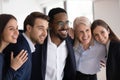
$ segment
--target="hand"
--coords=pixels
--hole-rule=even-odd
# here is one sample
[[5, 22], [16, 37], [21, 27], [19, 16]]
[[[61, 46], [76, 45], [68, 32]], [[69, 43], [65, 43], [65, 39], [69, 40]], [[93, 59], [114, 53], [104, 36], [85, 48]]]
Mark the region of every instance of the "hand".
[[27, 55], [28, 55], [27, 51], [23, 50], [21, 50], [21, 52], [15, 57], [13, 56], [13, 52], [11, 52], [11, 68], [12, 68], [16, 71], [17, 70], [27, 61], [28, 57]]
[[100, 60], [100, 63], [101, 67], [106, 67], [106, 63], [102, 60]]

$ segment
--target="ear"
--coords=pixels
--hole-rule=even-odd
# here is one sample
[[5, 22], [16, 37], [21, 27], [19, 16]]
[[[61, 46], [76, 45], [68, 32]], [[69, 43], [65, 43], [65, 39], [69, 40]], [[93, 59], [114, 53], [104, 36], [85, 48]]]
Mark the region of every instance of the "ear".
[[31, 32], [32, 28], [30, 25], [29, 26], [28, 24], [26, 28], [28, 32]]

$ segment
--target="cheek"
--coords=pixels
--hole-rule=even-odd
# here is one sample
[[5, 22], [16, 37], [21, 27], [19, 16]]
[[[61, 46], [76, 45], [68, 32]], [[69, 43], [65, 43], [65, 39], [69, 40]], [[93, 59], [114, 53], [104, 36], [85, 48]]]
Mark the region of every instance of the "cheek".
[[3, 40], [7, 42], [11, 41], [12, 39], [10, 35], [5, 35], [7, 36], [3, 36], [2, 40]]
[[42, 35], [43, 31], [40, 31], [35, 34]]
[[100, 38], [99, 37], [95, 37], [95, 40], [99, 42], [101, 42]]
[[45, 34], [45, 38], [48, 34], [48, 33], [46, 30]]
[[13, 32], [9, 32], [4, 35], [4, 36], [9, 38], [13, 35], [15, 34]]
[[76, 37], [81, 41], [82, 39], [82, 35], [80, 34]]
[[107, 39], [109, 36], [109, 34], [107, 33], [103, 35], [106, 36]]
[[97, 37], [94, 38], [98, 41], [99, 41], [99, 38]]

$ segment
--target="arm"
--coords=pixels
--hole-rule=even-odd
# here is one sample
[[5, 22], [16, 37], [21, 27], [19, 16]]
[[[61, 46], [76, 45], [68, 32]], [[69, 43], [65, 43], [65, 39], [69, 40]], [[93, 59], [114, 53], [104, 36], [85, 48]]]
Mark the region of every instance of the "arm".
[[21, 52], [15, 57], [13, 57], [13, 51], [11, 54], [11, 60], [10, 67], [7, 72], [5, 78], [5, 80], [13, 80], [16, 72], [26, 61], [28, 59], [27, 54], [27, 52], [23, 50], [21, 50]]

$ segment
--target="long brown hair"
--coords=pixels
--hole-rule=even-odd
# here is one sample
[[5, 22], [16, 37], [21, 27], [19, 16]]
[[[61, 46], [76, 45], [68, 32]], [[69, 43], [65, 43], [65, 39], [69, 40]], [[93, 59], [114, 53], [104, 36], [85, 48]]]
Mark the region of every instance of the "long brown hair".
[[114, 41], [118, 41], [119, 43], [120, 40], [119, 39], [111, 29], [108, 24], [104, 21], [99, 19], [96, 20], [92, 23], [91, 28], [92, 33], [93, 35], [93, 30], [98, 26], [104, 27], [105, 29], [110, 31], [109, 38], [110, 40]]
[[4, 32], [5, 27], [9, 21], [9, 20], [14, 19], [17, 21], [17, 20], [13, 15], [9, 14], [0, 14], [0, 45], [1, 47], [2, 36], [3, 30]]

